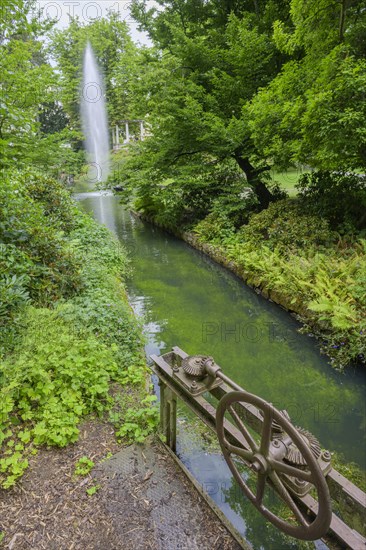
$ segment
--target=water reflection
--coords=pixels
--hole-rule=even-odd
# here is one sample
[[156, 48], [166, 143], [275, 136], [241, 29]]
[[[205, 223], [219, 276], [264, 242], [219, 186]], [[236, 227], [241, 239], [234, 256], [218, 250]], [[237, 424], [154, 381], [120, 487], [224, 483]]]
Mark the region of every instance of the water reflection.
[[[287, 409], [294, 423], [302, 426], [318, 437], [323, 447], [342, 453], [347, 460], [355, 461], [365, 469], [365, 373], [349, 370], [346, 375], [339, 374], [331, 368], [320, 354], [314, 339], [298, 333], [299, 323], [284, 310], [264, 299], [242, 283], [238, 278], [183, 242], [135, 218], [121, 207], [114, 196], [92, 196], [83, 199], [83, 205], [102, 223], [114, 231], [130, 252], [134, 272], [128, 283], [130, 302], [137, 314], [144, 317], [147, 339], [146, 354], [162, 354], [176, 344], [190, 354], [211, 354], [222, 367], [224, 372], [249, 391], [262, 397], [281, 409]], [[240, 530], [245, 533], [255, 548], [285, 548], [284, 541], [280, 547], [276, 530], [270, 535], [268, 525], [251, 504], [242, 503], [239, 507], [232, 495], [231, 475], [228, 469], [225, 474], [220, 455], [203, 459], [201, 446], [186, 453], [180, 440], [180, 451], [183, 459], [203, 484], [215, 478], [223, 481], [228, 492], [222, 506], [241, 520]], [[263, 543], [264, 531], [268, 541]]]

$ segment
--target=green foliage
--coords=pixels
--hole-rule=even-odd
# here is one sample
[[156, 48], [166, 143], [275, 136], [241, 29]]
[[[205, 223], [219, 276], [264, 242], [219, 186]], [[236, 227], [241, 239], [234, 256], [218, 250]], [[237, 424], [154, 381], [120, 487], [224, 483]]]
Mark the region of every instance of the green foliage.
[[330, 230], [326, 221], [304, 213], [300, 202], [288, 200], [274, 203], [266, 210], [251, 216], [249, 223], [236, 232], [228, 226], [219, 226], [219, 220], [210, 215], [193, 229], [202, 240], [219, 245], [223, 254], [241, 267], [244, 276], [249, 283], [262, 289], [291, 310], [299, 312], [307, 323], [306, 330], [317, 334], [324, 352], [328, 354], [334, 367], [342, 369], [352, 361], [364, 364], [366, 355], [366, 332], [365, 317], [366, 305], [364, 289], [366, 266], [366, 242], [361, 239], [350, 244], [338, 240], [335, 233]]
[[78, 211], [73, 199], [72, 199], [69, 191], [65, 189], [63, 185], [55, 179], [36, 172], [24, 171], [17, 176], [17, 187], [19, 192], [23, 193], [33, 201], [41, 205], [43, 209], [43, 216], [46, 218], [49, 225], [53, 225], [68, 233], [78, 225], [76, 219]]
[[203, 220], [198, 223], [194, 226], [193, 231], [203, 241], [215, 243], [221, 243], [224, 238], [229, 237], [233, 234], [235, 229], [226, 216], [216, 212], [210, 214]]
[[[139, 397], [138, 406], [132, 407], [128, 418], [130, 423], [135, 409], [137, 416], [142, 401], [146, 395], [145, 380], [146, 369], [142, 349], [141, 328], [130, 310], [121, 278], [128, 274], [128, 261], [124, 250], [106, 229], [78, 210], [67, 192], [53, 180], [32, 174], [20, 174], [15, 178], [7, 178], [1, 188], [2, 197], [1, 238], [1, 265], [4, 269], [0, 287], [2, 299], [1, 320], [8, 343], [3, 350], [3, 359], [0, 365], [0, 397], [2, 405], [0, 420], [0, 483], [5, 488], [11, 487], [27, 468], [29, 456], [38, 445], [64, 446], [78, 438], [78, 425], [83, 416], [92, 412], [100, 414], [111, 408], [114, 402], [110, 389], [112, 381], [120, 388], [134, 388]], [[66, 284], [59, 286], [57, 295], [48, 301], [49, 284], [43, 273], [52, 268], [52, 278], [60, 262], [66, 259], [73, 262], [70, 269], [65, 269], [65, 277], [72, 281], [73, 265], [77, 266], [78, 286], [71, 292]], [[152, 428], [148, 401], [143, 401], [143, 412], [137, 421], [142, 431], [135, 434], [139, 438]], [[122, 415], [118, 426], [124, 425]]]
[[0, 187], [0, 289], [2, 300], [0, 311], [0, 329], [4, 334], [1, 349], [9, 338], [15, 327], [15, 320], [24, 305], [30, 302], [44, 306], [52, 305], [58, 298], [70, 296], [80, 289], [82, 284], [80, 276], [80, 260], [76, 256], [73, 244], [67, 234], [76, 222], [76, 210], [69, 194], [61, 185], [51, 178], [33, 172], [5, 174]]
[[333, 4], [323, 1], [291, 0], [290, 18], [275, 21], [274, 38], [277, 48], [290, 57], [276, 77], [254, 96], [250, 106], [244, 106], [243, 116], [248, 118], [251, 135], [260, 156], [271, 157], [276, 165], [286, 168], [298, 162], [325, 170], [364, 169], [366, 165], [364, 124], [366, 115], [364, 93], [366, 79], [365, 44], [366, 13], [364, 2], [337, 2]]
[[89, 40], [104, 75], [109, 122], [113, 125], [123, 118], [135, 118], [131, 112], [131, 84], [134, 79], [139, 60], [138, 53], [128, 33], [128, 27], [125, 21], [121, 20], [120, 15], [111, 11], [105, 18], [97, 18], [89, 24], [84, 24], [74, 17], [66, 29], [53, 31], [50, 49], [52, 54], [62, 75], [61, 82], [61, 95], [63, 106], [69, 117], [72, 125], [76, 128], [80, 128], [80, 93], [82, 77], [82, 69], [83, 53]]
[[352, 462], [348, 462], [341, 453], [332, 452], [332, 467], [349, 480], [354, 484], [362, 491], [366, 492], [366, 475], [364, 471], [356, 464]]
[[152, 403], [157, 399], [155, 395], [150, 395], [141, 401], [141, 407], [128, 408], [124, 415], [123, 424], [116, 432], [116, 436], [126, 439], [129, 442], [137, 441], [138, 442], [143, 442], [149, 434], [151, 434], [156, 428], [158, 424], [159, 414], [157, 407], [152, 406]]
[[11, 400], [12, 406], [7, 415], [3, 410], [2, 431], [11, 430], [13, 436], [17, 436], [11, 426], [23, 422], [30, 423], [31, 438], [35, 445], [50, 444], [63, 446], [77, 439], [78, 433], [77, 424], [81, 416], [92, 411], [102, 412], [109, 402], [109, 380], [117, 377], [118, 369], [113, 353], [113, 348], [109, 348], [90, 335], [82, 337], [72, 333], [67, 325], [57, 317], [57, 313], [46, 309], [32, 309], [28, 309], [27, 325], [20, 350], [13, 356], [8, 357], [1, 366], [2, 392], [5, 399]]
[[101, 486], [98, 484], [87, 489], [86, 492], [89, 496], [92, 496], [97, 493]]
[[2, 170], [14, 167], [26, 169], [30, 166], [35, 166], [47, 173], [56, 173], [63, 169], [66, 164], [74, 168], [78, 165], [79, 159], [71, 153], [69, 148], [73, 135], [73, 131], [64, 127], [56, 128], [51, 132], [45, 127], [43, 115], [47, 105], [59, 105], [59, 77], [54, 68], [47, 62], [43, 38], [55, 22], [41, 17], [36, 12], [34, 1], [22, 0], [4, 0], [1, 11], [0, 36], [0, 86], [1, 90], [0, 113], [0, 145], [2, 153], [0, 164]]
[[240, 234], [245, 242], [251, 242], [255, 247], [259, 243], [263, 243], [272, 250], [277, 248], [286, 253], [290, 254], [297, 250], [314, 246], [329, 246], [335, 241], [336, 235], [330, 230], [326, 221], [314, 215], [306, 214], [301, 204], [297, 201], [287, 199], [271, 204], [267, 209], [256, 215], [252, 216], [249, 224], [242, 227]]
[[77, 462], [75, 466], [74, 476], [75, 475], [85, 476], [89, 474], [93, 468], [95, 464], [93, 461], [86, 456], [82, 456]]
[[318, 171], [304, 174], [300, 178], [296, 186], [306, 210], [319, 218], [325, 218], [329, 223], [331, 227], [344, 233], [352, 233], [366, 228], [366, 176], [360, 175], [355, 173], [341, 172]]
[[[266, 85], [277, 72], [277, 63], [275, 61], [276, 53], [270, 36], [271, 18], [279, 15], [282, 10], [260, 9], [255, 16], [251, 7], [231, 11], [231, 6], [222, 11], [211, 3], [200, 7], [200, 17], [205, 17], [205, 13], [210, 19], [198, 25], [194, 15], [197, 12], [197, 2], [192, 5], [192, 12], [187, 9], [191, 2], [186, 2], [182, 8], [187, 13], [183, 22], [180, 7], [169, 2], [161, 2], [164, 9], [151, 19], [151, 12], [145, 11], [141, 3], [138, 8], [134, 2], [135, 14], [156, 40], [157, 49], [142, 54], [145, 57], [144, 70], [135, 87], [135, 112], [148, 121], [149, 132], [153, 136], [138, 146], [135, 162], [127, 163], [123, 173], [123, 183], [126, 176], [134, 180], [136, 186], [132, 186], [140, 199], [143, 193], [143, 182], [146, 182], [145, 188], [173, 181], [176, 187], [170, 187], [167, 197], [168, 209], [171, 200], [177, 200], [180, 190], [185, 195], [186, 185], [191, 186], [192, 177], [203, 178], [208, 167], [218, 165], [224, 169], [228, 163], [235, 161], [240, 170], [244, 171], [248, 181], [247, 185], [252, 186], [262, 206], [263, 197], [258, 189], [260, 174], [267, 160], [257, 158], [246, 119], [240, 115], [243, 104], [250, 100], [260, 87]], [[220, 30], [213, 26], [213, 19], [219, 21]], [[143, 205], [145, 209], [147, 202], [143, 196]], [[161, 54], [161, 46], [168, 48]], [[281, 65], [280, 56], [276, 60]], [[169, 193], [174, 193], [173, 199]]]

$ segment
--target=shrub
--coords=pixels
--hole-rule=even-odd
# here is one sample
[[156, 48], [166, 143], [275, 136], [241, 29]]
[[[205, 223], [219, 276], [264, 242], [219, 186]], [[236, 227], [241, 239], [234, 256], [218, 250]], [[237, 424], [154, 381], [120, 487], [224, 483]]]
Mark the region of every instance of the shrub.
[[67, 233], [75, 227], [77, 216], [77, 208], [73, 200], [69, 191], [58, 181], [48, 176], [33, 172], [21, 172], [17, 178], [20, 186], [32, 200], [42, 205], [43, 211], [43, 215], [48, 218], [48, 223], [58, 227]]
[[[44, 209], [42, 203], [38, 202], [29, 195], [26, 188], [22, 183], [22, 177], [18, 176], [14, 178], [9, 177], [4, 179], [0, 188], [0, 244], [13, 247], [13, 254], [16, 247], [18, 256], [27, 261], [27, 275], [26, 290], [34, 301], [42, 305], [49, 305], [61, 296], [71, 295], [79, 288], [81, 283], [79, 275], [80, 266], [74, 253], [72, 247], [55, 216], [51, 218]], [[8, 264], [4, 274], [11, 277], [18, 274], [14, 271], [15, 263]], [[7, 261], [2, 258], [2, 262]]]
[[[129, 385], [128, 392], [135, 388], [137, 404], [119, 420], [117, 428], [123, 430], [123, 424], [127, 424], [125, 435], [141, 440], [153, 429], [155, 414], [146, 398], [146, 370], [141, 329], [128, 304], [121, 276], [128, 273], [128, 262], [125, 250], [106, 228], [97, 224], [91, 217], [80, 212], [54, 181], [48, 190], [47, 180], [26, 180], [20, 188], [19, 177], [6, 180], [0, 192], [3, 196], [1, 225], [0, 266], [4, 275], [0, 277], [0, 328], [7, 340], [1, 351], [4, 358], [0, 366], [0, 445], [2, 453], [0, 459], [0, 484], [5, 488], [11, 487], [28, 466], [28, 457], [40, 444], [64, 446], [78, 438], [78, 423], [84, 415], [92, 412], [101, 413], [111, 407], [114, 401], [110, 385], [111, 381], [120, 386]], [[69, 288], [56, 278], [60, 275], [68, 279]], [[38, 307], [44, 303], [53, 308]], [[23, 210], [23, 219], [16, 219]], [[54, 292], [50, 300], [50, 289]]]
[[319, 218], [313, 215], [309, 215], [303, 212], [300, 204], [290, 198], [273, 203], [271, 203], [267, 209], [257, 214], [253, 214], [250, 219], [249, 223], [240, 230], [240, 234], [243, 240], [257, 244], [264, 243], [272, 250], [279, 248], [283, 250], [292, 251], [297, 248], [307, 248], [313, 246], [329, 246], [336, 240], [336, 234], [330, 230], [327, 221]]
[[366, 228], [366, 176], [353, 173], [345, 172], [315, 171], [317, 172], [306, 173], [301, 176], [297, 185], [302, 203], [305, 209], [319, 218], [325, 218], [329, 223], [331, 228], [344, 233], [359, 231]]
[[[137, 195], [135, 203], [135, 208], [151, 216], [158, 222], [171, 227], [190, 227], [212, 212], [224, 213], [234, 226], [238, 226], [246, 220], [249, 212], [257, 207], [257, 200], [254, 194], [250, 193], [250, 189], [242, 172], [231, 158], [219, 163], [212, 158], [207, 158], [199, 164], [189, 164], [180, 166], [178, 170], [172, 170], [170, 177], [160, 176], [158, 171], [147, 172], [145, 183], [137, 185]], [[136, 181], [133, 188], [129, 192], [136, 192]], [[128, 193], [128, 184], [125, 191]]]
[[227, 216], [218, 212], [215, 212], [210, 214], [203, 220], [194, 226], [193, 231], [196, 234], [204, 241], [208, 242], [217, 243], [217, 244], [221, 243], [223, 239], [233, 234], [235, 230], [234, 225], [230, 221]]

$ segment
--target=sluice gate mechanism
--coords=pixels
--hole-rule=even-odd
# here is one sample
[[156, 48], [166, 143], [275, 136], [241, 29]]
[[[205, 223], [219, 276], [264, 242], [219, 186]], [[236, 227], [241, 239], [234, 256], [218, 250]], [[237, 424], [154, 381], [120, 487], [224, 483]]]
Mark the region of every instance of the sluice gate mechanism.
[[[314, 540], [322, 538], [333, 548], [349, 548], [360, 550], [365, 547], [366, 494], [332, 468], [330, 452], [323, 449], [315, 436], [302, 427], [294, 426], [287, 412], [278, 410], [270, 403], [255, 395], [249, 393], [227, 377], [211, 356], [199, 355], [190, 356], [175, 346], [172, 351], [161, 356], [152, 355], [153, 369], [159, 380], [161, 429], [167, 446], [171, 451], [176, 452], [176, 423], [177, 398], [181, 399], [216, 434], [224, 457], [243, 494], [267, 520], [287, 535], [303, 540]], [[346, 510], [341, 519], [332, 512], [332, 502], [336, 502], [337, 510], [342, 508]]]

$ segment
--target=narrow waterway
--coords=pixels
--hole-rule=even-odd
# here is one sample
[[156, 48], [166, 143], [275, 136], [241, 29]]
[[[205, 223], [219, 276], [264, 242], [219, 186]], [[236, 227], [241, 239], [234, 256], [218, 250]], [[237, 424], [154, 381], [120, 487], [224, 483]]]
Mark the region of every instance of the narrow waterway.
[[[271, 402], [278, 408], [287, 410], [293, 422], [311, 431], [320, 441], [322, 446], [342, 454], [349, 461], [354, 461], [365, 469], [365, 374], [350, 370], [344, 375], [335, 372], [320, 354], [314, 338], [297, 333], [299, 325], [288, 313], [258, 295], [235, 276], [183, 242], [148, 224], [136, 219], [120, 205], [117, 198], [107, 194], [92, 193], [79, 196], [84, 208], [116, 234], [130, 252], [134, 274], [128, 282], [130, 302], [137, 314], [144, 316], [145, 328], [148, 339], [146, 355], [164, 353], [176, 344], [190, 354], [210, 354], [227, 374], [247, 390]], [[252, 506], [243, 501], [233, 485], [230, 473], [218, 455], [203, 452], [199, 444], [188, 445], [184, 434], [180, 443], [180, 452], [185, 463], [255, 548], [297, 548], [278, 539], [276, 533], [268, 527]]]

